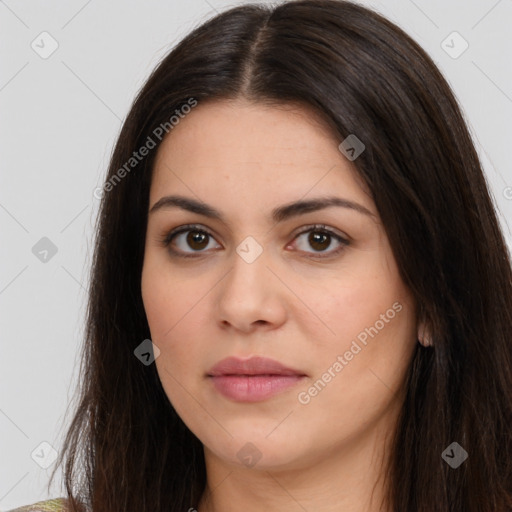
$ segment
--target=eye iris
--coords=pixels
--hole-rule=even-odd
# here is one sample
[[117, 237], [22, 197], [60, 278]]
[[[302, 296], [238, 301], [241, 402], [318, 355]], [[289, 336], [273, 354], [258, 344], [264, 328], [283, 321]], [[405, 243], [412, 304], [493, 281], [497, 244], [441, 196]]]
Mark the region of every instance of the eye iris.
[[[207, 246], [207, 240], [208, 234], [197, 231], [189, 231], [188, 235], [187, 236], [187, 242], [191, 248], [196, 249], [201, 249]], [[194, 244], [199, 244], [199, 247], [194, 247]]]
[[[318, 250], [324, 250], [329, 247], [329, 243], [326, 243], [328, 244], [322, 246], [326, 241], [329, 242], [330, 236], [329, 234], [316, 232], [311, 232], [309, 236], [309, 242], [313, 248], [317, 249]], [[320, 247], [317, 246], [320, 245]]]

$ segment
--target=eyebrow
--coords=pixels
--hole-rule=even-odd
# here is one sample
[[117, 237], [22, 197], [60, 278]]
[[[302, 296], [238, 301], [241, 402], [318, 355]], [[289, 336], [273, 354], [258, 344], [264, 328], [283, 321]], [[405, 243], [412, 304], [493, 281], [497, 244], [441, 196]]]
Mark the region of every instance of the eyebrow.
[[[274, 222], [281, 222], [297, 216], [324, 209], [331, 207], [340, 207], [349, 209], [371, 217], [376, 217], [371, 211], [358, 203], [346, 199], [333, 196], [324, 197], [307, 200], [302, 200], [282, 205], [272, 210], [271, 217]], [[180, 208], [210, 218], [218, 220], [225, 223], [224, 217], [220, 211], [205, 203], [188, 197], [177, 195], [171, 195], [160, 198], [149, 210], [149, 215], [159, 210], [174, 208]]]

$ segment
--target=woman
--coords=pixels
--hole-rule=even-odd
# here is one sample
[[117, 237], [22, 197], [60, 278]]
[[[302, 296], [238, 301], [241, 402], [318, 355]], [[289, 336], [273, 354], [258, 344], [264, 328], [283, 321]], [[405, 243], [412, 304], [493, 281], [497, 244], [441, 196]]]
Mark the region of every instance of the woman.
[[431, 59], [403, 31], [371, 10], [344, 0], [300, 0], [273, 7], [247, 5], [224, 12], [192, 32], [160, 63], [136, 98], [117, 142], [104, 187], [92, 275], [79, 403], [59, 463], [65, 460], [67, 499], [58, 502], [68, 510], [229, 512], [234, 510], [397, 511], [512, 511], [512, 347], [508, 330], [512, 322], [512, 275], [510, 261], [477, 154], [453, 93]]

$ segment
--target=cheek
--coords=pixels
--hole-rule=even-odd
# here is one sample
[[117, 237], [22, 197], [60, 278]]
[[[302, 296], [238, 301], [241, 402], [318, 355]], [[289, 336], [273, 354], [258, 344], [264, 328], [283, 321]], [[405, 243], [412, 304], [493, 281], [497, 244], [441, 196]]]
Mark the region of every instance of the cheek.
[[198, 292], [198, 283], [192, 283], [188, 280], [184, 280], [173, 274], [169, 274], [169, 269], [162, 265], [153, 265], [149, 259], [147, 264], [143, 269], [141, 283], [141, 292], [152, 341], [160, 350], [160, 355], [155, 362], [163, 382], [172, 387], [173, 383], [172, 375], [178, 378], [180, 382], [191, 377], [193, 373], [192, 369], [199, 371], [198, 356], [201, 348], [192, 340], [200, 340], [201, 324], [203, 320], [198, 317], [201, 313], [198, 301], [203, 294]]
[[[324, 372], [331, 368], [340, 355], [348, 362], [343, 365], [343, 370], [337, 373], [336, 383], [345, 387], [349, 381], [352, 390], [359, 389], [363, 395], [375, 392], [371, 387], [381, 379], [392, 389], [399, 386], [403, 371], [407, 367], [415, 345], [415, 315], [414, 302], [409, 292], [399, 277], [396, 267], [383, 266], [380, 260], [366, 262], [365, 268], [358, 272], [347, 273], [342, 278], [332, 279], [327, 287], [310, 297], [313, 311], [321, 318], [325, 327], [321, 331], [321, 335], [315, 334], [311, 326], [307, 328], [311, 338], [317, 340], [317, 372]], [[358, 386], [351, 386], [362, 379]]]
[[405, 300], [404, 290], [396, 286], [396, 283], [381, 274], [368, 275], [368, 272], [329, 280], [329, 285], [312, 293], [311, 288], [302, 290], [302, 295], [308, 298], [312, 315], [317, 319], [321, 319], [325, 327], [322, 331], [324, 340], [329, 344], [336, 343], [343, 344], [343, 340], [348, 341], [353, 338], [380, 319], [380, 315], [385, 313], [392, 307], [395, 302]]
[[[318, 356], [315, 375], [304, 388], [298, 390], [301, 394], [297, 397], [303, 409], [304, 419], [313, 431], [319, 430], [329, 439], [358, 435], [380, 418], [396, 404], [394, 399], [402, 387], [415, 345], [414, 340], [414, 310], [404, 296], [400, 302], [402, 309], [397, 313], [395, 309], [385, 318], [389, 321], [383, 325], [379, 322], [381, 313], [385, 314], [391, 304], [385, 299], [382, 307], [369, 308], [368, 302], [363, 309], [364, 313], [355, 318], [350, 318], [350, 311], [345, 311], [344, 315], [339, 317], [334, 327], [338, 335], [338, 340], [329, 346], [325, 345]], [[327, 424], [325, 411], [329, 411]]]
[[166, 340], [180, 324], [180, 319], [185, 319], [187, 311], [190, 312], [194, 304], [194, 298], [193, 287], [179, 279], [177, 275], [171, 274], [168, 267], [157, 258], [149, 254], [142, 271], [141, 284], [141, 292], [145, 311], [149, 326], [154, 342]]
[[176, 279], [172, 279], [164, 269], [155, 265], [148, 259], [143, 269], [141, 281], [141, 292], [152, 341], [160, 349], [160, 355], [155, 361], [157, 372], [168, 399], [180, 416], [186, 415], [187, 409], [190, 405], [184, 395], [182, 386], [190, 388], [186, 380], [192, 378], [192, 369], [197, 358], [194, 349], [189, 340], [194, 339], [194, 335], [186, 330], [194, 324], [187, 321], [188, 299], [184, 294], [188, 287], [180, 286]]

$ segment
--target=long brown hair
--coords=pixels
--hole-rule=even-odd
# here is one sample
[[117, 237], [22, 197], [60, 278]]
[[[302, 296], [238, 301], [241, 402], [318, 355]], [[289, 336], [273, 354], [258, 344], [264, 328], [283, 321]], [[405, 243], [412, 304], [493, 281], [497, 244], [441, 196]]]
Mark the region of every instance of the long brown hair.
[[[198, 505], [206, 480], [202, 444], [177, 415], [164, 392], [154, 364], [145, 366], [133, 352], [150, 334], [142, 303], [140, 286], [152, 168], [160, 141], [154, 131], [187, 103], [243, 97], [270, 105], [297, 103], [314, 108], [341, 141], [354, 133], [367, 147], [353, 163], [370, 192], [381, 217], [403, 280], [415, 297], [432, 335], [433, 347], [417, 345], [407, 377], [405, 399], [397, 427], [389, 467], [388, 506], [396, 512], [512, 511], [512, 274], [510, 260], [482, 168], [455, 96], [430, 57], [402, 30], [378, 14], [353, 2], [338, 0], [298, 0], [270, 6], [248, 4], [225, 11], [192, 31], [161, 61], [138, 94], [128, 114], [113, 153], [99, 213], [76, 410], [58, 462], [65, 465], [65, 483], [73, 512], [81, 502], [88, 502], [95, 512], [182, 512]], [[441, 455], [455, 441], [469, 454], [467, 460], [454, 470]], [[133, 152], [147, 144], [150, 136], [157, 145], [143, 158], [127, 167]]]

